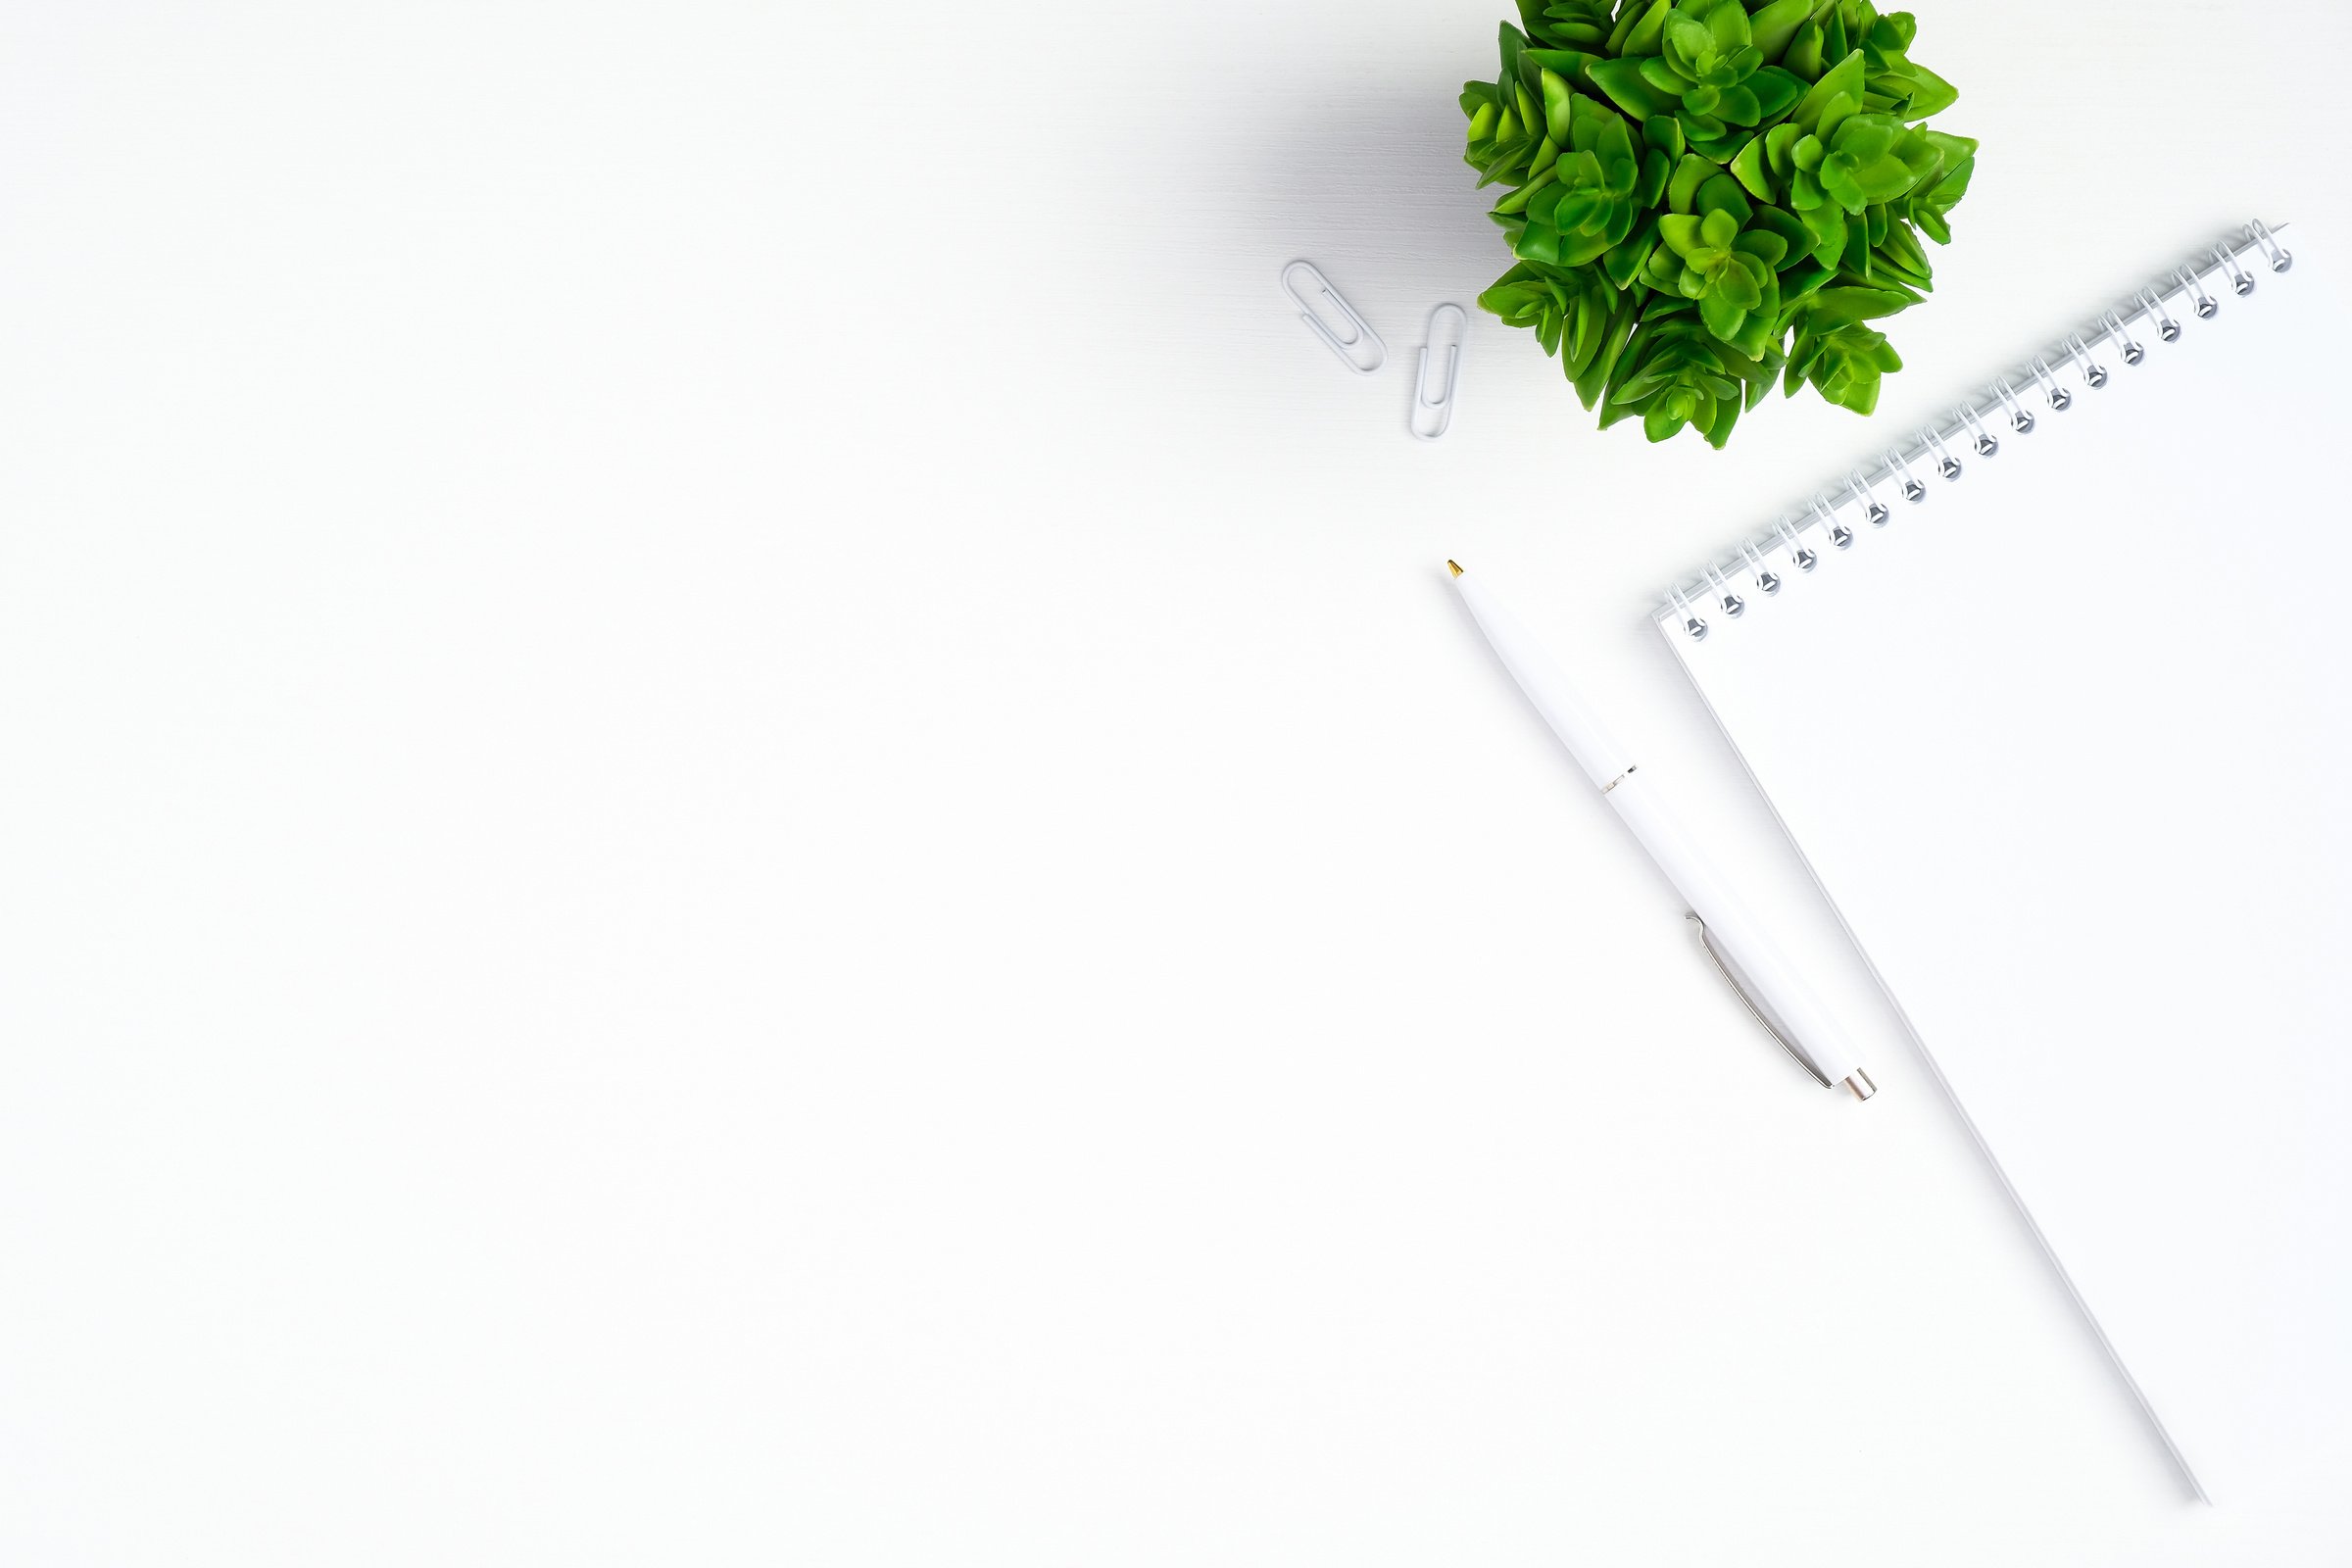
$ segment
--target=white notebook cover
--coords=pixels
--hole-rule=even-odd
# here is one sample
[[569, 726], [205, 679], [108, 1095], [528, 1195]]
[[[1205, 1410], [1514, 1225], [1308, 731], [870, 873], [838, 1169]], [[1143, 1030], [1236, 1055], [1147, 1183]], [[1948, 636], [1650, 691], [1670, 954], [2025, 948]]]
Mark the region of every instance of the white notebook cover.
[[[1999, 451], [1980, 458], [1963, 432], [1945, 439], [1964, 471], [1947, 482], [1929, 452], [1909, 464], [1929, 493], [1916, 505], [1883, 479], [1884, 527], [1848, 498], [1833, 513], [1855, 536], [1840, 549], [1818, 514], [1796, 533], [1819, 563], [1800, 571], [1786, 537], [1718, 567], [1659, 617], [1665, 634], [2192, 1477], [2221, 1505], [2342, 1485], [2352, 1470], [2352, 581], [2344, 566], [2352, 474], [2352, 343], [2325, 257], [2301, 255], [2280, 274], [2251, 242], [2232, 240], [2256, 288], [2240, 297], [2213, 256], [2202, 264], [2211, 319], [2177, 279], [2163, 304], [2180, 336], [2163, 343], [2152, 312], [2125, 325], [2146, 354], [2135, 368], [2086, 320], [2087, 356], [2052, 355], [2053, 382], [2005, 367], [2035, 428], [2018, 434], [2000, 411], [1985, 418]], [[2064, 413], [2049, 407], [2048, 384], [2072, 393]], [[1758, 560], [1781, 583], [1762, 592]]]

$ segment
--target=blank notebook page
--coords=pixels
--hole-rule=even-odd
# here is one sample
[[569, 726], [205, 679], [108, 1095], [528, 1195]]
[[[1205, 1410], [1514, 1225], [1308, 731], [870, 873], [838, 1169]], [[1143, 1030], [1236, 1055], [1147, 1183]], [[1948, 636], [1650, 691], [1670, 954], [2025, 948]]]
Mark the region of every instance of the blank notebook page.
[[2178, 285], [2165, 303], [2180, 339], [2163, 343], [2149, 315], [2128, 323], [2146, 358], [2130, 368], [2109, 336], [2082, 359], [2052, 356], [2072, 406], [2059, 413], [2029, 373], [2016, 378], [2036, 427], [2022, 435], [1995, 414], [1996, 456], [1950, 437], [1958, 479], [1915, 459], [1921, 504], [1883, 480], [1884, 527], [1845, 505], [1853, 541], [1838, 549], [1818, 517], [1797, 535], [1820, 559], [1805, 572], [1786, 541], [1758, 551], [1782, 586], [1763, 593], [1753, 560], [1719, 568], [1743, 612], [1725, 614], [1720, 585], [1687, 593], [1707, 633], [1691, 638], [1678, 608], [1659, 624], [2176, 1451], [2219, 1506], [2337, 1487], [2352, 1470], [2352, 585], [2345, 563], [2352, 358], [2325, 258], [2300, 254], [2282, 274], [2246, 247], [2255, 291], [2241, 298], [2208, 258], [2209, 320]]

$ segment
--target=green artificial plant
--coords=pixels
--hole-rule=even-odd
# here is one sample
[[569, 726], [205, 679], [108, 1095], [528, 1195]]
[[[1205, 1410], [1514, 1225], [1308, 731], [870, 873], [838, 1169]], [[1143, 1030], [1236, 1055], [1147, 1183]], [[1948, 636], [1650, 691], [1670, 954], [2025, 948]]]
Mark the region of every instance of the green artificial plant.
[[1790, 397], [1808, 383], [1830, 402], [1868, 416], [1900, 357], [1872, 323], [1917, 303], [1933, 286], [1921, 235], [1948, 244], [1948, 214], [1968, 189], [1977, 142], [1924, 125], [1958, 97], [1953, 86], [1908, 57], [1917, 27], [1909, 13], [1880, 14], [1869, 0], [1518, 0], [1524, 27], [1502, 24], [1500, 78], [1464, 85], [1468, 162], [1487, 183], [1509, 187], [1492, 213], [1518, 261], [1479, 301], [1508, 324], [1532, 328], [1603, 427], [1638, 416], [1652, 442], [1692, 427], [1718, 449], [1778, 377]]

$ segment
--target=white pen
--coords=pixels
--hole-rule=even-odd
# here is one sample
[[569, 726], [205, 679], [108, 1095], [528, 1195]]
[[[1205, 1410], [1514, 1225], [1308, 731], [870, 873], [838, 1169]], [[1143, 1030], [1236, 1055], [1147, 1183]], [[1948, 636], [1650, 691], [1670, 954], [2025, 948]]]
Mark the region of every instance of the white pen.
[[1710, 953], [1762, 1024], [1826, 1087], [1842, 1083], [1863, 1101], [1872, 1097], [1876, 1087], [1860, 1066], [1850, 1041], [1682, 826], [1646, 776], [1569, 685], [1553, 662], [1509, 611], [1457, 564], [1446, 564], [1469, 611], [1526, 695], [1688, 904]]

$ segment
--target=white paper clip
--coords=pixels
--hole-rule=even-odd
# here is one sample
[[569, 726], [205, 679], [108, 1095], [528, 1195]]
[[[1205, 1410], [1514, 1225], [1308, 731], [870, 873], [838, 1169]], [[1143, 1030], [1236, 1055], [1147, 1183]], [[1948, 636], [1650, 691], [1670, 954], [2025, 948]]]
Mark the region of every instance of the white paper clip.
[[[1466, 342], [1468, 317], [1462, 307], [1446, 302], [1431, 312], [1425, 344], [1421, 349], [1415, 381], [1414, 402], [1407, 420], [1412, 436], [1430, 442], [1446, 434], [1450, 425], [1457, 389], [1462, 352]], [[1430, 395], [1428, 374], [1433, 357], [1442, 340], [1442, 332], [1452, 339], [1445, 348], [1443, 384], [1435, 398]], [[1450, 313], [1453, 324], [1447, 328], [1441, 325]]]
[[[1281, 272], [1282, 289], [1301, 310], [1301, 318], [1353, 372], [1366, 375], [1380, 368], [1386, 358], [1385, 343], [1315, 267], [1302, 260], [1289, 263]], [[1348, 333], [1343, 337], [1319, 313], [1313, 294], [1319, 294], [1338, 315]], [[1302, 294], [1293, 281], [1296, 273], [1303, 273], [1311, 285], [1309, 293]]]

